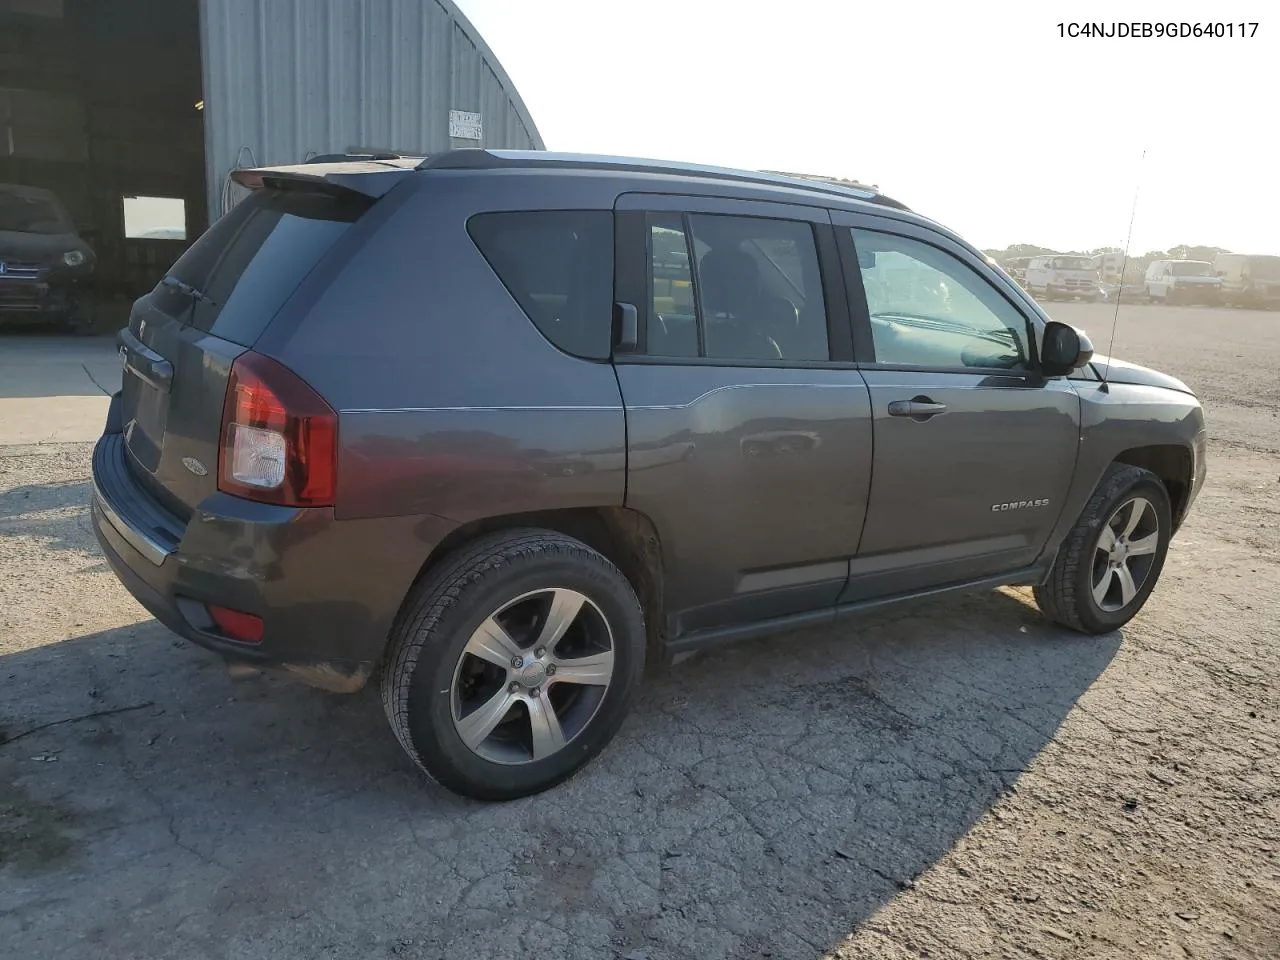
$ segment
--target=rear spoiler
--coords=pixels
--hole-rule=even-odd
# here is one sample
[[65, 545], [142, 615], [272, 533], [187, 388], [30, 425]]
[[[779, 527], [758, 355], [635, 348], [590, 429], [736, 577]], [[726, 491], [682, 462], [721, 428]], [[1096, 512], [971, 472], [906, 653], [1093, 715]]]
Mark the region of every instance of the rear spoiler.
[[241, 186], [253, 190], [265, 187], [283, 189], [311, 187], [325, 192], [355, 194], [371, 199], [381, 198], [405, 177], [411, 175], [419, 159], [401, 161], [399, 157], [373, 160], [355, 160], [243, 169], [233, 170], [230, 178]]

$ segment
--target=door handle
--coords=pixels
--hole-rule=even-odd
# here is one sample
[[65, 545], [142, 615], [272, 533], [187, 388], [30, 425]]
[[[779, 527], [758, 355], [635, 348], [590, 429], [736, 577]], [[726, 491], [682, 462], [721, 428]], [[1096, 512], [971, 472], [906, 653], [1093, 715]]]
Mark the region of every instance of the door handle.
[[918, 396], [908, 400], [900, 400], [889, 402], [888, 411], [891, 416], [910, 418], [918, 422], [924, 422], [935, 416], [946, 412], [948, 405], [933, 402], [931, 398], [924, 396]]
[[615, 324], [614, 347], [617, 352], [634, 352], [638, 346], [638, 308], [633, 304], [622, 302], [615, 302]]

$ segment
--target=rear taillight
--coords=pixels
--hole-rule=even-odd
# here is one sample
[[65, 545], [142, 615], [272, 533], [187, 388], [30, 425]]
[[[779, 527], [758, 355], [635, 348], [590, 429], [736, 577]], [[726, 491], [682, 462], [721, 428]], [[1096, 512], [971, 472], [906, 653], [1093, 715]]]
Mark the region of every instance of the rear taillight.
[[336, 480], [337, 415], [331, 407], [307, 384], [280, 363], [248, 351], [233, 361], [224, 406], [219, 457], [218, 488], [224, 492], [262, 502], [293, 506], [332, 506]]

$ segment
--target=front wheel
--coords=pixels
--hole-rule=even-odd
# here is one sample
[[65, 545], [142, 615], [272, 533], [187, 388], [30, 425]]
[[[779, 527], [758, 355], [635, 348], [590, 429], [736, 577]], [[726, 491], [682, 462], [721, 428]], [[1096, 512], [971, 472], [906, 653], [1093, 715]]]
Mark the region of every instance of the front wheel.
[[1046, 582], [1033, 590], [1038, 606], [1047, 617], [1067, 627], [1089, 634], [1107, 633], [1123, 626], [1143, 607], [1162, 571], [1172, 531], [1172, 518], [1169, 497], [1161, 480], [1146, 469], [1116, 464], [1109, 469], [1063, 543]]
[[579, 541], [552, 531], [532, 529], [485, 536], [449, 557], [415, 589], [397, 623], [382, 682], [383, 707], [404, 750], [429, 776], [457, 793], [484, 800], [506, 800], [537, 793], [568, 778], [606, 746], [626, 716], [643, 672], [646, 634], [642, 610], [630, 583], [607, 558]]

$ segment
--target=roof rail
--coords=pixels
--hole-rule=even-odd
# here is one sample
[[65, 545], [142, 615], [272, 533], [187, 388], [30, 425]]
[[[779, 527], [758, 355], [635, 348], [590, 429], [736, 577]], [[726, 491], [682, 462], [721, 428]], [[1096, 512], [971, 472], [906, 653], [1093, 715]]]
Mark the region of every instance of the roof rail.
[[569, 168], [651, 173], [663, 173], [788, 187], [856, 199], [904, 210], [909, 208], [865, 185], [850, 183], [838, 183], [829, 178], [813, 178], [801, 175], [754, 171], [651, 159], [538, 151], [496, 150], [477, 148], [463, 148], [428, 156], [417, 166], [419, 170], [446, 169], [500, 169], [554, 166]]
[[779, 176], [818, 182], [870, 191], [880, 194], [880, 189], [878, 185], [848, 179], [816, 174], [797, 172], [767, 170], [762, 172]]

